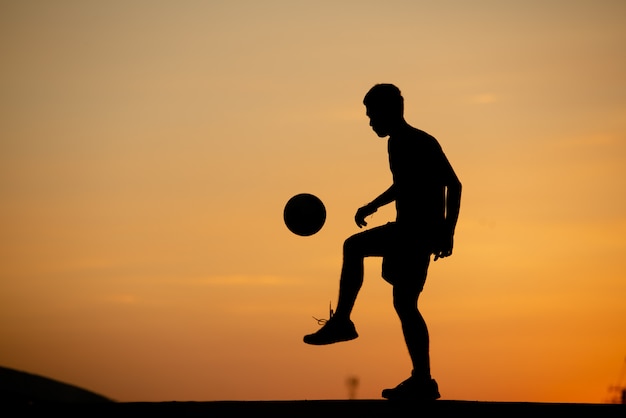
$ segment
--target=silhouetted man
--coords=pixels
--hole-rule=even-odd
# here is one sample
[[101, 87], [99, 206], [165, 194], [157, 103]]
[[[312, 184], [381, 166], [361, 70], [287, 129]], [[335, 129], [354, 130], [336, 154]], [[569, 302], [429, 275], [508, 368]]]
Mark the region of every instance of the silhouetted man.
[[435, 400], [440, 397], [437, 384], [430, 374], [429, 341], [427, 326], [416, 304], [424, 285], [431, 256], [436, 260], [452, 254], [454, 233], [460, 208], [461, 184], [436, 139], [430, 135], [409, 125], [404, 118], [404, 101], [399, 88], [390, 84], [377, 84], [367, 93], [363, 102], [373, 130], [381, 138], [389, 136], [388, 145], [389, 161], [394, 183], [370, 203], [356, 210], [355, 222], [360, 228], [367, 225], [365, 219], [380, 207], [395, 201], [397, 220], [351, 236], [344, 243], [339, 295], [336, 312], [317, 332], [304, 337], [305, 344], [322, 345], [351, 340], [358, 336], [350, 315], [363, 281], [363, 257], [376, 256], [382, 257], [382, 277], [393, 286], [393, 305], [400, 319], [405, 340], [413, 366], [411, 376], [394, 388], [383, 390], [382, 397], [389, 399]]

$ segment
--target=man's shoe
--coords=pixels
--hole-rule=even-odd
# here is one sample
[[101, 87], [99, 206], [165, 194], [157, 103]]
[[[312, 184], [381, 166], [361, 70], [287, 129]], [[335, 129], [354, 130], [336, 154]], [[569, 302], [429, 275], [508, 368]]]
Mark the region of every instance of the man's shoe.
[[313, 345], [325, 345], [339, 342], [352, 340], [358, 337], [358, 334], [352, 321], [348, 319], [343, 320], [339, 319], [335, 316], [333, 316], [324, 323], [323, 327], [316, 332], [305, 336], [304, 339], [305, 343]]
[[413, 376], [412, 376], [392, 389], [384, 389], [382, 392], [382, 397], [391, 400], [403, 400], [426, 401], [433, 401], [440, 398], [437, 382], [433, 379], [425, 380], [419, 380]]

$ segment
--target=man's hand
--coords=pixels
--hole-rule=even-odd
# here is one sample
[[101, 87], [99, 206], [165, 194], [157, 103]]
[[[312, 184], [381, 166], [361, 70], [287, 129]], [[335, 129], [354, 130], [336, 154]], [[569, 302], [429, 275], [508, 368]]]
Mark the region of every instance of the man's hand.
[[434, 261], [436, 261], [440, 258], [444, 258], [449, 256], [452, 254], [453, 246], [453, 232], [446, 232], [440, 236], [434, 252], [435, 258], [434, 256]]
[[377, 211], [377, 208], [371, 205], [365, 205], [357, 210], [355, 217], [355, 221], [358, 227], [360, 228], [367, 225], [367, 223], [365, 220], [366, 217], [371, 215]]

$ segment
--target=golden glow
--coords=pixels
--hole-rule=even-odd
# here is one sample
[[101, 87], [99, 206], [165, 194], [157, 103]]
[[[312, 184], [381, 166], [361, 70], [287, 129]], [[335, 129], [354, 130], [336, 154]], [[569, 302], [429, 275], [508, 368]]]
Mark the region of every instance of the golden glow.
[[[515, 6], [489, 2], [401, 2], [181, 1], [172, 4], [141, 1], [2, 2], [0, 17], [2, 64], [0, 71], [0, 361], [6, 366], [69, 382], [122, 401], [346, 398], [348, 376], [359, 376], [358, 398], [379, 398], [381, 388], [397, 384], [408, 375], [410, 364], [392, 306], [389, 286], [379, 278], [380, 260], [366, 260], [366, 280], [353, 315], [361, 336], [357, 341], [329, 347], [306, 347], [300, 339], [318, 326], [310, 316], [326, 316], [329, 300], [335, 304], [343, 239], [358, 230], [353, 222], [354, 211], [389, 186], [386, 146], [370, 129], [360, 100], [373, 83], [394, 82], [404, 91], [407, 121], [437, 136], [463, 183], [464, 191], [454, 257], [434, 263], [420, 304], [431, 330], [432, 369], [445, 399], [604, 402], [626, 354], [626, 69], [623, 1], [598, 1], [584, 5], [563, 1], [521, 3]], [[282, 207], [294, 193], [316, 193], [327, 206], [327, 223], [318, 234], [304, 239], [291, 234], [282, 223]], [[383, 224], [393, 217], [392, 207], [377, 212], [369, 225]]]

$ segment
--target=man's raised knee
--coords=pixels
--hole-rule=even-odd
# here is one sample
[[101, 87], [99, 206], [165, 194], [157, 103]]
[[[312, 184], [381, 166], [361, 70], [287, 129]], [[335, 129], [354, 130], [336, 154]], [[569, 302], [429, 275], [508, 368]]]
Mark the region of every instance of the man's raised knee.
[[359, 251], [358, 250], [359, 246], [358, 243], [358, 239], [356, 235], [353, 235], [348, 238], [344, 241], [343, 248], [344, 255], [358, 255]]

